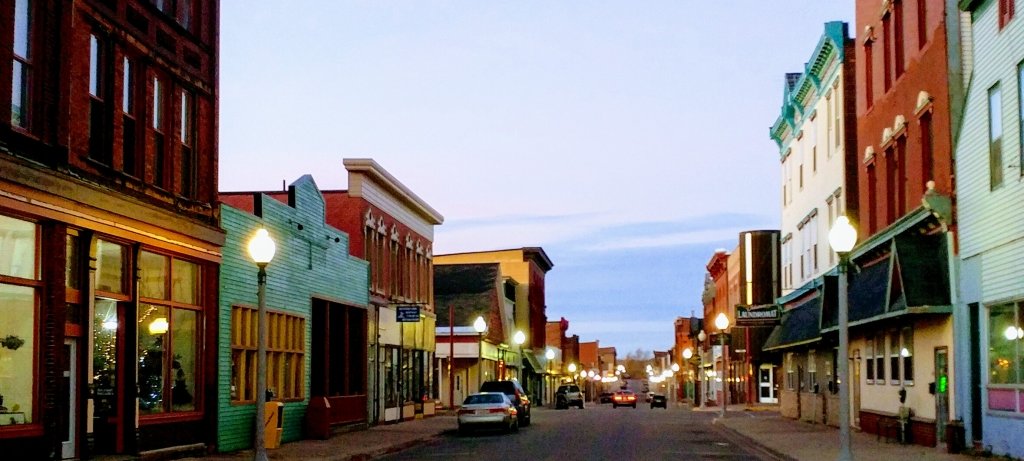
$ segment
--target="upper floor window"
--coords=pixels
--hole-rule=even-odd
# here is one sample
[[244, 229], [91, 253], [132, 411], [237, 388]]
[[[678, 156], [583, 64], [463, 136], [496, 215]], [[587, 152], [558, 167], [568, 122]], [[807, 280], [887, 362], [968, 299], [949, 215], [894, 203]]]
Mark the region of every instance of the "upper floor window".
[[917, 0], [917, 16], [918, 42], [919, 48], [923, 48], [927, 41], [927, 0]]
[[165, 123], [166, 99], [164, 85], [160, 77], [154, 76], [152, 81], [153, 85], [153, 107], [152, 111], [153, 147], [153, 172], [154, 176], [153, 183], [159, 187], [166, 188], [166, 165], [167, 161], [165, 131], [166, 133]]
[[888, 92], [892, 84], [892, 38], [891, 15], [887, 13], [882, 19], [883, 31], [882, 43], [883, 47], [883, 91]]
[[108, 53], [105, 44], [101, 38], [94, 34], [90, 34], [89, 41], [89, 94], [90, 98], [89, 113], [89, 157], [107, 165], [111, 165], [109, 136], [110, 134], [110, 124], [108, 123], [107, 72], [106, 62]]
[[834, 87], [836, 89], [835, 94], [835, 98], [833, 98], [834, 109], [832, 112], [834, 120], [834, 128], [833, 132], [834, 138], [834, 144], [837, 149], [837, 151], [841, 144], [841, 135], [842, 131], [841, 120], [841, 114], [840, 97], [838, 89], [839, 80], [836, 80]]
[[195, 116], [194, 97], [189, 91], [181, 91], [181, 108], [179, 124], [180, 129], [179, 136], [180, 144], [181, 192], [185, 197], [196, 198], [198, 190], [197, 158], [195, 147], [195, 126], [194, 122]]
[[994, 189], [998, 187], [1002, 184], [1003, 177], [1002, 168], [1002, 154], [1001, 150], [1002, 140], [1002, 121], [1001, 92], [998, 85], [989, 89], [988, 96], [989, 110], [988, 114], [989, 128], [989, 157], [990, 189]]
[[1024, 62], [1021, 62], [1018, 66], [1018, 123], [1019, 127], [1018, 131], [1019, 135], [1019, 144], [1018, 142], [1019, 154], [1018, 165], [1021, 165], [1020, 174], [1024, 177]]
[[895, 78], [900, 77], [904, 70], [904, 58], [903, 9], [902, 0], [893, 0], [893, 15], [892, 13], [893, 29], [894, 67]]
[[138, 158], [137, 142], [142, 138], [137, 132], [141, 125], [137, 123], [136, 110], [137, 71], [131, 59], [124, 57], [122, 61], [122, 99], [121, 103], [122, 115], [122, 167], [124, 172], [135, 177], [141, 177], [141, 167], [142, 163]]
[[864, 65], [865, 70], [864, 91], [866, 99], [865, 100], [866, 108], [870, 109], [873, 104], [873, 48], [873, 43], [869, 38], [864, 44], [864, 51], [865, 61]]
[[32, 19], [30, 11], [30, 0], [14, 0], [14, 31], [12, 81], [11, 96], [11, 124], [17, 127], [29, 128], [29, 119], [31, 106], [30, 93], [32, 74], [32, 56], [31, 43]]
[[1001, 29], [1013, 19], [1015, 12], [1015, 0], [999, 0], [999, 28]]

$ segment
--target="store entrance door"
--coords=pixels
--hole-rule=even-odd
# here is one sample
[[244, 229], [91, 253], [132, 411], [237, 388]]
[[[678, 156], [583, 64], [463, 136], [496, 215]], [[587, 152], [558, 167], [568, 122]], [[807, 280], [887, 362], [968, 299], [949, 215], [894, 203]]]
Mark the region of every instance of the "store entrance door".
[[101, 298], [95, 298], [94, 305], [93, 332], [91, 356], [92, 370], [92, 381], [90, 398], [92, 405], [92, 416], [93, 454], [121, 453], [124, 449], [123, 421], [119, 388], [122, 386], [122, 376], [118, 369], [122, 348], [119, 339], [119, 332], [123, 330], [123, 318], [116, 300]]

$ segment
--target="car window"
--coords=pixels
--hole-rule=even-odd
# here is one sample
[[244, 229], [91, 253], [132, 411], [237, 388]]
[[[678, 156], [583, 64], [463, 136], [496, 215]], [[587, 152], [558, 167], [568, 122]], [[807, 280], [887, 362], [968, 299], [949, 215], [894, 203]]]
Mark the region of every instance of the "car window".
[[465, 405], [474, 404], [497, 403], [502, 403], [505, 401], [505, 397], [503, 395], [491, 394], [479, 394], [475, 395], [472, 395], [466, 398], [464, 402]]

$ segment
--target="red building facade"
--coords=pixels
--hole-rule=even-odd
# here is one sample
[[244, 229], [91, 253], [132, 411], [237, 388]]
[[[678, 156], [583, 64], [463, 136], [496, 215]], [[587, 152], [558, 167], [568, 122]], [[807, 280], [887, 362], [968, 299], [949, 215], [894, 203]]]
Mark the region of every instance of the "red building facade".
[[17, 249], [0, 253], [0, 331], [20, 339], [18, 346], [0, 351], [0, 357], [19, 364], [17, 373], [0, 369], [0, 387], [5, 415], [0, 424], [0, 452], [18, 459], [77, 458], [181, 448], [203, 451], [215, 443], [216, 385], [217, 276], [224, 239], [216, 206], [219, 3], [215, 0], [168, 1], [16, 0], [0, 5], [0, 46], [9, 62], [0, 71], [0, 104], [10, 104], [12, 116], [0, 118], [0, 247]]
[[[905, 419], [909, 429], [905, 440], [931, 446], [944, 439], [946, 423], [953, 418], [949, 390], [941, 387], [934, 392], [914, 382], [941, 380], [954, 373], [947, 360], [951, 349], [954, 268], [957, 249], [955, 235], [953, 133], [963, 109], [965, 87], [961, 60], [960, 17], [955, 4], [938, 0], [860, 0], [856, 2], [857, 46], [856, 54], [859, 221], [854, 223], [858, 230], [858, 244], [850, 254], [849, 287], [850, 358], [836, 358], [835, 363], [851, 363], [851, 393], [854, 405], [850, 423], [872, 434]], [[837, 307], [826, 297], [821, 316], [822, 334], [836, 331]]]

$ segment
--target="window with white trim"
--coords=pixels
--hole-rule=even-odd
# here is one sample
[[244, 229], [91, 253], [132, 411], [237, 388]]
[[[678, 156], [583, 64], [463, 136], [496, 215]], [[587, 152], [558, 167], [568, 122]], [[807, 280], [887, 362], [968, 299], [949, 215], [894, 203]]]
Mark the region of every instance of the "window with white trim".
[[795, 362], [794, 353], [791, 352], [787, 353], [786, 366], [786, 386], [788, 390], [795, 390], [796, 386], [796, 380], [797, 380], [795, 371], [796, 367]]
[[808, 350], [807, 373], [807, 386], [812, 392], [816, 391], [817, 378], [816, 363], [816, 350]]

